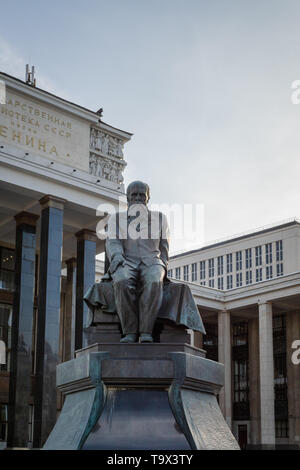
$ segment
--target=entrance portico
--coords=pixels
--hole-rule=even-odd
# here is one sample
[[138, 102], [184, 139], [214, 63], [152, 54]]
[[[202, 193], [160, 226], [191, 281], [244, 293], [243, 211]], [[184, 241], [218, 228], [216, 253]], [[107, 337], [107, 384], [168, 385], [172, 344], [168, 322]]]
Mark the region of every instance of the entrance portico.
[[[55, 384], [56, 365], [67, 358], [71, 359], [75, 348], [81, 343], [84, 306], [80, 299], [84, 290], [95, 279], [95, 255], [104, 252], [104, 241], [96, 236], [97, 224], [107, 213], [120, 209], [120, 200], [124, 199], [123, 171], [126, 165], [123, 154], [124, 144], [131, 139], [131, 134], [106, 124], [97, 113], [60, 98], [5, 74], [0, 73], [0, 79], [4, 81], [6, 90], [6, 102], [0, 106], [0, 246], [16, 254], [19, 280], [15, 287], [11, 276], [8, 292], [5, 279], [1, 277], [0, 303], [12, 309], [12, 325], [20, 325], [19, 334], [26, 334], [26, 344], [32, 340], [33, 346], [24, 355], [18, 346], [17, 334], [12, 334], [13, 342], [8, 347], [12, 373], [9, 364], [4, 375], [0, 370], [1, 407], [7, 408], [9, 387], [13, 391], [9, 422], [14, 423], [17, 408], [19, 423], [28, 423], [29, 405], [33, 411], [30, 421], [34, 422], [33, 447], [41, 447], [57, 419], [57, 394]], [[34, 246], [22, 246], [18, 252], [15, 242], [17, 229], [15, 217], [23, 213], [34, 222]], [[26, 447], [33, 436], [27, 436], [23, 426], [9, 425], [10, 447]], [[28, 298], [26, 311], [19, 306]], [[21, 356], [24, 363], [26, 355], [26, 361], [21, 372]], [[66, 270], [68, 274], [68, 280], [62, 276]], [[31, 271], [26, 273], [30, 261]], [[5, 328], [10, 329], [6, 318]], [[22, 385], [26, 393], [22, 395]]]
[[299, 393], [300, 367], [292, 362], [291, 358], [293, 351], [292, 342], [300, 338], [299, 326], [300, 322], [300, 272], [288, 275], [245, 287], [223, 292], [212, 288], [189, 283], [207, 331], [207, 337], [195, 338], [195, 344], [208, 350], [208, 357], [217, 353], [219, 362], [227, 363], [224, 388], [219, 397], [220, 406], [227, 421], [232, 418], [232, 429], [237, 439], [244, 439], [247, 431], [247, 448], [256, 447], [272, 448], [280, 446], [297, 446], [299, 442], [299, 427], [300, 423], [299, 406]]

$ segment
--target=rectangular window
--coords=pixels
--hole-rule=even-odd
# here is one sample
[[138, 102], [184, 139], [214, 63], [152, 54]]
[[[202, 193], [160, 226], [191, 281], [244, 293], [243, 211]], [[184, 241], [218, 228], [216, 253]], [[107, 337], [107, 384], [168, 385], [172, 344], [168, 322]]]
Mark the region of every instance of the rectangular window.
[[223, 277], [218, 277], [218, 289], [223, 290]]
[[277, 276], [282, 276], [283, 274], [283, 263], [280, 263], [276, 265], [276, 268]]
[[209, 287], [215, 288], [214, 287], [214, 279], [209, 279]]
[[218, 276], [224, 275], [223, 274], [223, 256], [219, 256], [217, 259], [218, 267]]
[[286, 316], [284, 315], [273, 316], [273, 343], [274, 377], [274, 394], [275, 416], [275, 436], [279, 438], [282, 437], [288, 437], [289, 433], [288, 424], [288, 419], [289, 411], [288, 406], [287, 383], [287, 349], [286, 326]]
[[237, 253], [236, 251], [236, 270], [238, 271], [242, 270], [242, 251], [238, 251]]
[[214, 258], [208, 260], [209, 262], [209, 277], [214, 277]]
[[260, 246], [256, 246], [258, 247], [255, 247], [256, 266], [261, 266], [262, 264], [262, 247]]
[[205, 279], [206, 277], [206, 262], [204, 261], [200, 261], [200, 279]]
[[7, 436], [8, 418], [8, 406], [5, 404], [0, 404], [0, 441], [7, 441]]
[[282, 240], [278, 240], [280, 241], [276, 241], [276, 259], [277, 263], [278, 261], [282, 261], [283, 259], [283, 249]]
[[248, 359], [249, 355], [248, 346], [248, 326], [247, 321], [233, 324], [233, 345], [232, 349], [234, 389], [233, 404], [233, 416], [235, 420], [249, 419], [249, 372]]
[[236, 287], [241, 287], [242, 285], [242, 273], [236, 273]]
[[184, 266], [184, 281], [189, 281], [189, 265], [185, 265], [187, 266]]
[[275, 420], [275, 437], [278, 438], [288, 438], [289, 436], [289, 432], [288, 419], [284, 419], [286, 420]]
[[206, 286], [204, 285], [206, 285], [206, 281], [200, 281], [200, 285]]
[[171, 278], [173, 277], [173, 270], [171, 269], [169, 270], [168, 271], [168, 277]]
[[206, 335], [203, 336], [203, 349], [207, 351], [206, 358], [208, 359], [215, 360], [213, 361], [218, 361], [218, 324], [206, 323], [205, 324]]
[[179, 267], [175, 269], [175, 278], [179, 280], [181, 277], [181, 268]]
[[256, 271], [256, 282], [258, 282], [262, 281], [262, 268], [257, 268]]
[[29, 405], [29, 421], [28, 426], [29, 442], [31, 442], [32, 444], [33, 438], [33, 433], [34, 415], [34, 407], [33, 405]]
[[232, 289], [233, 287], [233, 276], [231, 275], [227, 275], [227, 289]]
[[250, 271], [246, 271], [246, 285], [252, 284], [252, 271], [248, 270]]
[[232, 271], [232, 253], [226, 255], [226, 269], [227, 273], [231, 273]]
[[274, 276], [273, 275], [272, 265], [268, 266], [266, 266], [266, 279], [270, 279]]
[[6, 364], [0, 364], [0, 370], [5, 371], [10, 371], [10, 365], [11, 343], [11, 328], [12, 310], [12, 306], [8, 304], [0, 304], [0, 340], [4, 342], [6, 347]]
[[4, 247], [0, 247], [0, 289], [1, 289], [13, 292], [14, 290], [14, 278], [15, 272], [14, 274], [15, 258], [15, 251]]
[[198, 281], [197, 280], [197, 263], [192, 263], [192, 282]]
[[246, 252], [246, 269], [252, 268], [252, 249], [250, 248], [245, 250]]
[[272, 243], [269, 243], [265, 245], [266, 251], [266, 264], [271, 264], [272, 262]]

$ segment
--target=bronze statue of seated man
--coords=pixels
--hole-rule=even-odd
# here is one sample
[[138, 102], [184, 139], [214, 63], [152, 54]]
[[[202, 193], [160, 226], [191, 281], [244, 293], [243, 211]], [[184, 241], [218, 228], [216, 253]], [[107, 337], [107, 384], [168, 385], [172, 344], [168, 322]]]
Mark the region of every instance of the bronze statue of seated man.
[[136, 180], [128, 186], [127, 191], [128, 211], [113, 213], [108, 221], [106, 244], [106, 252], [109, 263], [108, 271], [100, 283], [96, 284], [89, 289], [84, 298], [90, 308], [100, 308], [104, 311], [111, 312], [116, 311], [120, 320], [123, 337], [120, 341], [125, 343], [144, 342], [153, 342], [153, 330], [157, 318], [169, 320], [197, 331], [205, 332], [201, 318], [188, 285], [171, 283], [167, 278], [167, 271], [169, 255], [169, 229], [166, 216], [160, 212], [150, 211], [147, 206], [150, 196], [149, 186], [145, 183]]

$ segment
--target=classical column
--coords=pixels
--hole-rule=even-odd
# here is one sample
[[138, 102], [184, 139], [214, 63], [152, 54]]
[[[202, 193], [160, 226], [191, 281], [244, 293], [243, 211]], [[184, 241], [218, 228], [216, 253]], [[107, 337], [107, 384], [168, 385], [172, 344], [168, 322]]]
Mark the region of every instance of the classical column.
[[56, 366], [59, 362], [60, 307], [61, 293], [61, 272], [63, 229], [63, 216], [64, 200], [50, 195], [41, 198], [40, 203], [42, 207], [41, 224], [40, 247], [39, 286], [36, 356], [36, 375], [34, 409], [34, 426], [33, 447], [41, 447], [47, 438], [56, 421], [57, 405], [56, 376]]
[[218, 312], [218, 361], [224, 364], [225, 368], [225, 377], [224, 386], [221, 390], [219, 397], [219, 404], [225, 419], [229, 427], [231, 428], [232, 422], [232, 395], [231, 391], [232, 387], [231, 364], [231, 329], [230, 312], [225, 310]]
[[249, 344], [249, 391], [250, 413], [250, 445], [259, 445], [260, 441], [260, 402], [259, 370], [259, 323], [258, 318], [254, 318], [248, 320]]
[[65, 298], [64, 324], [63, 331], [63, 362], [70, 360], [74, 358], [75, 344], [75, 323], [76, 301], [76, 267], [77, 265], [76, 258], [71, 258], [66, 260], [67, 272], [67, 278]]
[[275, 421], [274, 398], [274, 371], [273, 348], [273, 336], [272, 313], [272, 304], [268, 302], [261, 302], [259, 305], [259, 347], [260, 369], [260, 392], [261, 440], [261, 444], [265, 447], [269, 447], [271, 448], [275, 446]]
[[9, 390], [9, 411], [8, 438], [7, 443], [8, 447], [27, 447], [29, 438], [28, 432], [29, 402], [31, 391], [32, 357], [32, 336], [34, 297], [35, 275], [36, 237], [36, 223], [39, 216], [26, 212], [21, 212], [15, 216], [16, 224], [16, 236], [15, 247], [16, 253], [15, 260], [15, 286], [12, 321], [11, 356], [11, 364]]
[[300, 363], [298, 363], [300, 355], [299, 348], [300, 350], [300, 310], [292, 312], [288, 312], [286, 316], [286, 329], [287, 351], [287, 372], [288, 394], [289, 431], [289, 444], [300, 446]]
[[79, 349], [85, 346], [83, 339], [83, 330], [88, 318], [89, 310], [83, 299], [83, 297], [89, 287], [95, 283], [96, 243], [97, 238], [96, 233], [90, 230], [84, 229], [76, 233], [77, 241], [77, 264], [76, 287], [76, 311], [75, 334], [75, 350]]

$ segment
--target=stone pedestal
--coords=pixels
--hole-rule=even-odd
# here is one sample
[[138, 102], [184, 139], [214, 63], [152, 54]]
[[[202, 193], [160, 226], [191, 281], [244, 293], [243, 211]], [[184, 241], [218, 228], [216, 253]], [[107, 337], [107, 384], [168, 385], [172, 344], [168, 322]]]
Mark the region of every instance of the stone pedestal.
[[150, 343], [136, 344], [105, 343], [92, 345], [77, 352], [76, 358], [57, 366], [57, 388], [66, 396], [63, 409], [43, 449], [84, 449], [146, 450], [225, 449], [240, 449], [224, 419], [217, 402], [216, 395], [224, 384], [224, 365], [204, 358], [204, 351], [186, 344]]

